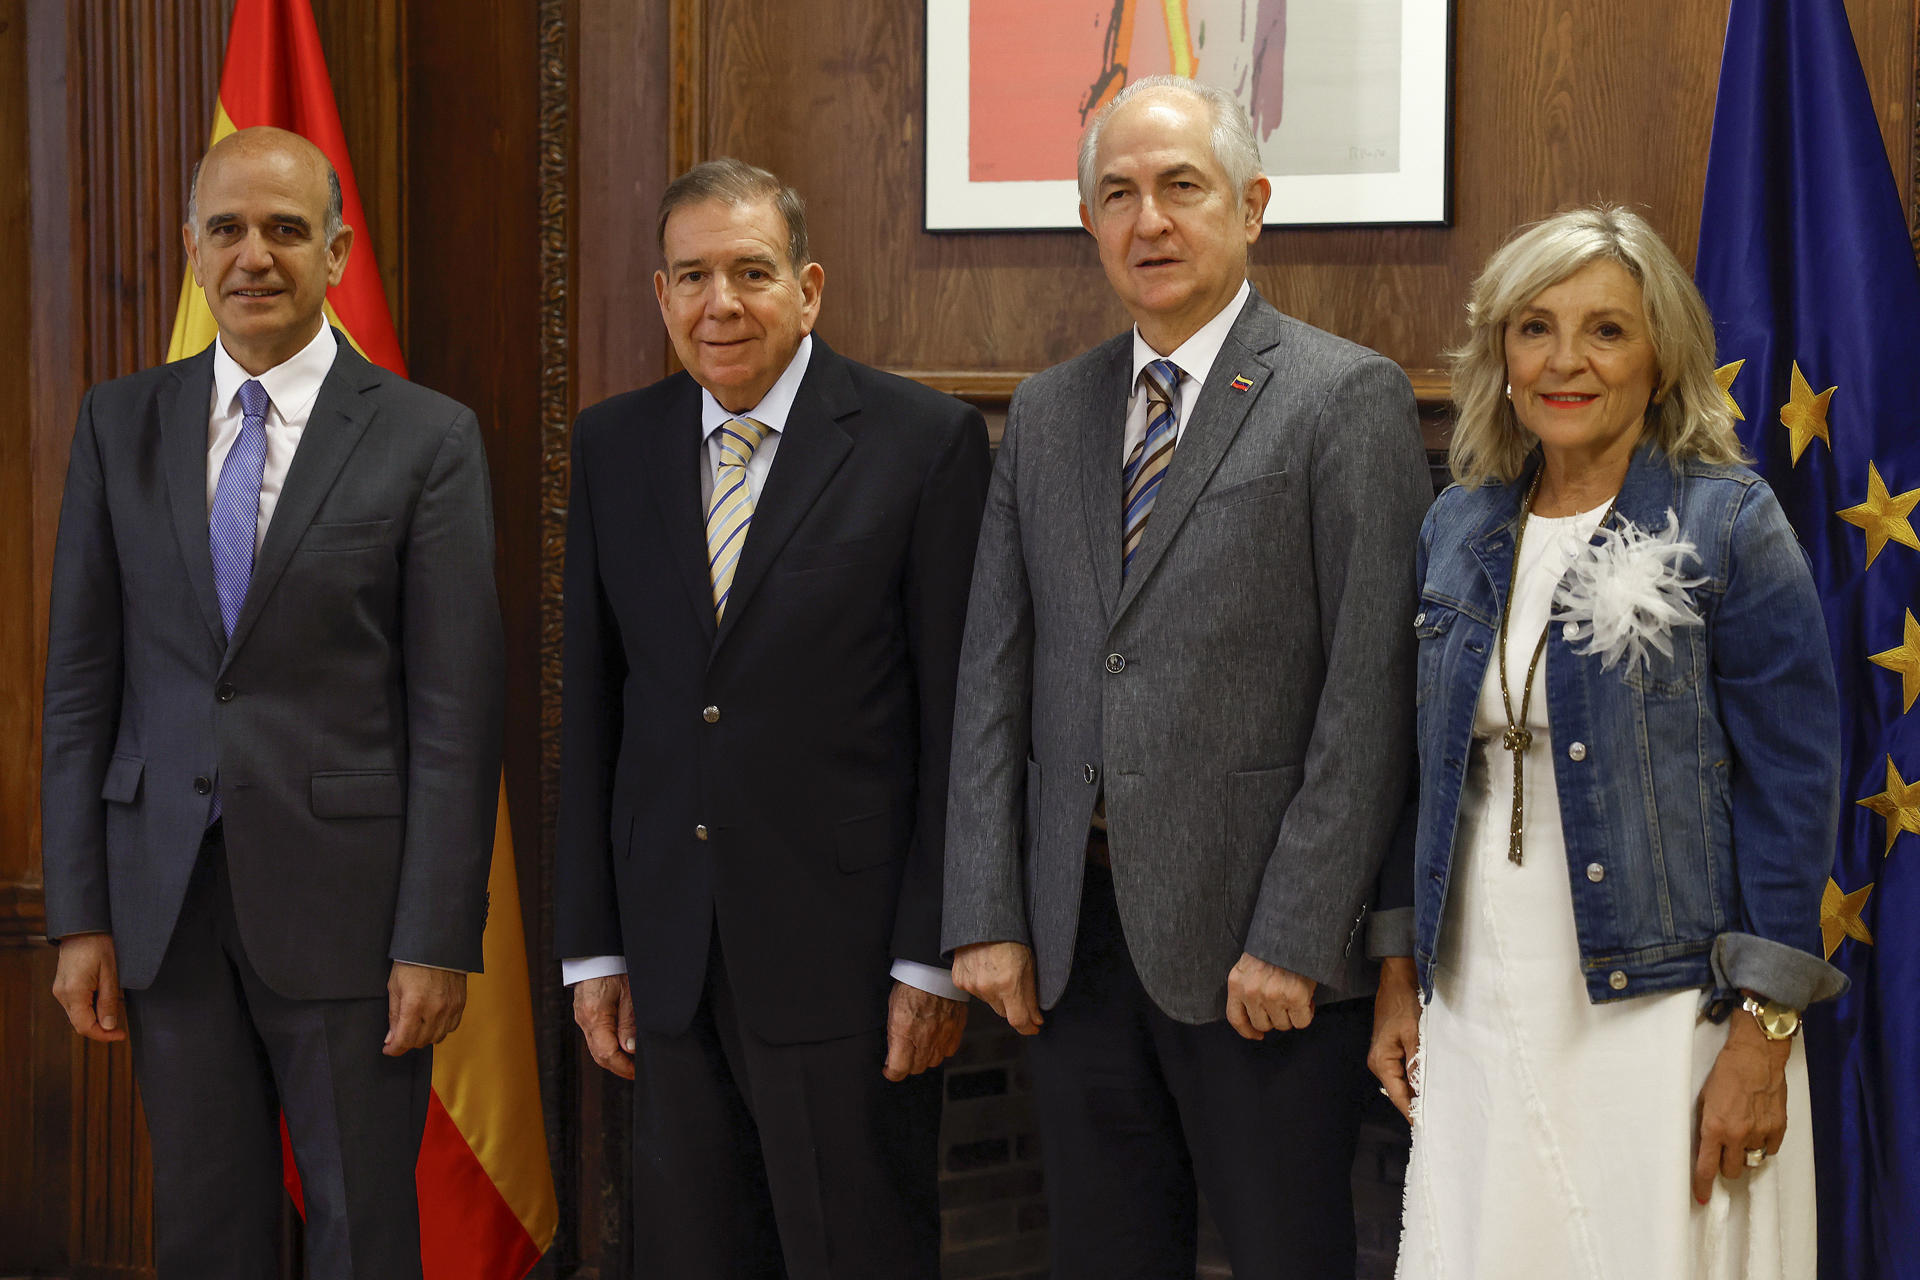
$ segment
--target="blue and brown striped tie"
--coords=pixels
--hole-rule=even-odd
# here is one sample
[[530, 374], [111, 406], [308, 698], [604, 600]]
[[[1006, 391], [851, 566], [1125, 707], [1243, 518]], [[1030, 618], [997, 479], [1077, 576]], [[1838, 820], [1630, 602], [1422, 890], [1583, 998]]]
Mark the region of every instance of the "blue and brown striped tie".
[[1147, 397], [1147, 431], [1126, 462], [1123, 474], [1125, 496], [1123, 526], [1123, 577], [1129, 571], [1176, 444], [1181, 371], [1170, 359], [1153, 361], [1141, 371]]
[[711, 500], [708, 506], [706, 526], [710, 578], [717, 622], [723, 617], [741, 551], [745, 543], [754, 508], [752, 492], [747, 483], [747, 464], [753, 453], [769, 434], [769, 427], [751, 418], [734, 418], [714, 432], [720, 451]]

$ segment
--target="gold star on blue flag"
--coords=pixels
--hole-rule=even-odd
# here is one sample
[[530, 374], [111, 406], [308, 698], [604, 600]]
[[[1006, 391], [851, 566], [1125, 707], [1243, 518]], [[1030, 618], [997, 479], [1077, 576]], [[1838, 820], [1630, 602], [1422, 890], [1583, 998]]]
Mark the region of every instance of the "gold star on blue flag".
[[[1920, 762], [1920, 716], [1903, 714], [1920, 690], [1920, 642], [1906, 609], [1920, 599], [1920, 554], [1877, 554], [1890, 541], [1912, 546], [1912, 491], [1890, 495], [1880, 477], [1920, 477], [1920, 272], [1843, 0], [1731, 0], [1702, 213], [1697, 278], [1716, 322], [1720, 387], [1740, 406], [1742, 438], [1796, 528], [1821, 593], [1843, 699], [1843, 811], [1823, 918], [1823, 942], [1853, 985], [1839, 1000], [1811, 1009], [1805, 1023], [1817, 1157], [1821, 1280], [1915, 1280], [1920, 1267], [1920, 1004], [1911, 976], [1920, 973], [1920, 860], [1894, 838], [1920, 829], [1920, 786], [1904, 782], [1892, 761]], [[1870, 886], [1874, 924], [1870, 934], [1860, 916]]]

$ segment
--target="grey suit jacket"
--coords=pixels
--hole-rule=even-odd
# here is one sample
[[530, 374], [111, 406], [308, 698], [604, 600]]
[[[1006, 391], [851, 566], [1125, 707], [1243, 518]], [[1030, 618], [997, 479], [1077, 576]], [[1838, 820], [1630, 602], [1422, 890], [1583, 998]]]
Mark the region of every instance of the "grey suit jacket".
[[1280, 314], [1255, 293], [1234, 323], [1178, 444], [1130, 574], [1121, 577], [1122, 442], [1131, 370], [1129, 334], [1031, 378], [1015, 394], [989, 493], [963, 649], [951, 788], [943, 947], [1010, 939], [1034, 946], [1043, 1007], [1059, 1000], [1070, 972], [1090, 817], [1103, 789], [1118, 906], [1132, 959], [1147, 991], [1170, 1016], [1195, 1024], [1224, 1016], [1226, 976], [1243, 951], [1319, 981], [1322, 1001], [1362, 991], [1365, 959], [1358, 928], [1407, 785], [1413, 710], [1412, 557], [1430, 491], [1411, 390], [1400, 368], [1381, 356]]
[[248, 957], [267, 984], [292, 999], [379, 996], [394, 958], [477, 972], [498, 784], [503, 679], [487, 465], [473, 412], [366, 362], [342, 339], [286, 478], [230, 644], [224, 638], [209, 549], [206, 477], [212, 351], [94, 387], [83, 402], [73, 442], [54, 559], [43, 733], [42, 833], [48, 935], [111, 930], [123, 985], [139, 990], [153, 982], [171, 936], [218, 784], [235, 910]]

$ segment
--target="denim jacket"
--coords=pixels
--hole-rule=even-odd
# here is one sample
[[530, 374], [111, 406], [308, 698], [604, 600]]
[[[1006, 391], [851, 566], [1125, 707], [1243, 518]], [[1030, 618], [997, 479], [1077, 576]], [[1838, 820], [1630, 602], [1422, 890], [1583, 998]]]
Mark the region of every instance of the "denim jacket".
[[[1840, 732], [1835, 681], [1821, 607], [1805, 558], [1770, 487], [1748, 468], [1690, 462], [1674, 465], [1652, 445], [1642, 445], [1631, 462], [1612, 519], [1663, 531], [1670, 509], [1699, 556], [1684, 571], [1704, 581], [1688, 593], [1704, 625], [1671, 629], [1672, 653], [1634, 669], [1577, 653], [1559, 621], [1549, 628], [1544, 685], [1583, 977], [1594, 1003], [1677, 989], [1704, 988], [1716, 1016], [1745, 988], [1798, 1008], [1841, 993], [1847, 981], [1817, 950], [1819, 911], [1840, 817]], [[1520, 509], [1539, 458], [1513, 484], [1446, 489], [1426, 516], [1417, 557], [1419, 815], [1410, 875], [1387, 876], [1369, 944], [1375, 955], [1412, 954], [1428, 997], [1478, 702], [1510, 581]]]

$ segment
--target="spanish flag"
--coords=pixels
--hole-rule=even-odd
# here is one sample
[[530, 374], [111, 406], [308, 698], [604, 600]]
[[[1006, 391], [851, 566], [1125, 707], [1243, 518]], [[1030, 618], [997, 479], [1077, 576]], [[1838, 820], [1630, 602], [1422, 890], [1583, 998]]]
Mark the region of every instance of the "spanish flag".
[[[521, 1280], [552, 1242], [558, 1216], [542, 1121], [532, 1028], [531, 998], [504, 788], [500, 796], [489, 885], [491, 908], [484, 940], [484, 974], [471, 975], [462, 1027], [435, 1049], [429, 1112], [417, 1172], [425, 1280]], [[303, 135], [326, 154], [340, 177], [346, 223], [364, 232], [356, 238], [342, 281], [327, 294], [326, 317], [367, 359], [405, 377], [404, 365], [379, 276], [309, 0], [236, 0], [210, 144], [242, 128], [269, 124]], [[216, 322], [189, 273], [183, 285], [168, 355], [171, 361], [200, 352], [216, 337]]]

